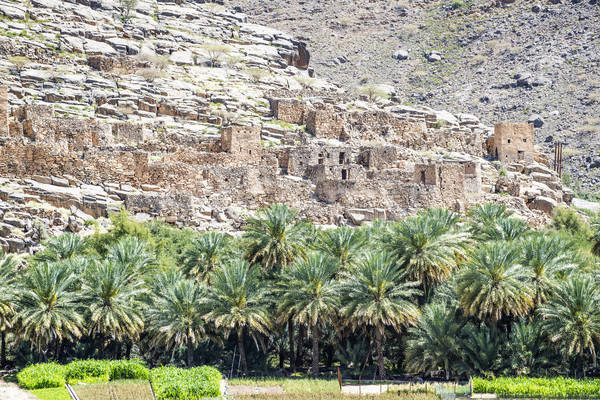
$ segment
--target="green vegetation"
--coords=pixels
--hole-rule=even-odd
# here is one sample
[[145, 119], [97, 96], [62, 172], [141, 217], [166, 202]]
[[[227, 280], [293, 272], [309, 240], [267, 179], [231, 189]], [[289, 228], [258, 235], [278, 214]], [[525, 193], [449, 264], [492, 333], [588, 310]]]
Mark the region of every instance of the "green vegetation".
[[218, 397], [221, 395], [220, 388], [221, 374], [217, 369], [210, 367], [198, 367], [187, 369], [181, 369], [173, 367], [161, 367], [156, 369], [152, 370], [151, 379], [152, 386], [158, 400], [169, 400], [186, 399], [193, 400], [197, 399]]
[[473, 378], [473, 388], [475, 393], [494, 393], [503, 398], [565, 398], [576, 399], [597, 398], [600, 393], [600, 380], [596, 379], [587, 379], [579, 380], [560, 377], [552, 378], [530, 378], [521, 377], [517, 378], [500, 378], [489, 380], [478, 378]]
[[64, 387], [66, 380], [66, 372], [64, 366], [54, 363], [49, 363], [47, 364], [40, 364], [32, 365], [24, 369], [17, 374], [17, 380], [20, 386], [26, 389], [38, 389], [58, 387]]
[[32, 390], [31, 393], [33, 393], [38, 399], [43, 400], [71, 400], [71, 396], [65, 387], [61, 387], [53, 388]]
[[[157, 223], [137, 224], [124, 212], [111, 216], [112, 228], [99, 230], [87, 239], [69, 233], [46, 240], [45, 250], [25, 259], [22, 268], [13, 256], [0, 259], [0, 333], [6, 346], [7, 362], [22, 366], [49, 359], [64, 363], [74, 359], [85, 359], [63, 367], [53, 364], [25, 368], [18, 376], [24, 387], [37, 388], [60, 385], [64, 380], [91, 382], [147, 378], [149, 373], [140, 361], [114, 361], [129, 357], [138, 358], [150, 366], [178, 366], [211, 365], [223, 372], [233, 370], [234, 375], [272, 372], [277, 369], [317, 376], [334, 374], [339, 365], [345, 378], [364, 376], [386, 377], [389, 373], [436, 373], [451, 379], [473, 376], [582, 376], [593, 368], [600, 337], [600, 289], [597, 279], [600, 244], [600, 223], [596, 215], [583, 216], [570, 209], [557, 207], [551, 224], [538, 233], [500, 204], [473, 205], [465, 214], [434, 208], [395, 222], [375, 221], [370, 225], [322, 230], [300, 217], [297, 210], [275, 203], [247, 218], [243, 234], [235, 238], [218, 232], [201, 233]], [[156, 384], [184, 374], [165, 369]], [[57, 369], [51, 375], [36, 368]]]
[[27, 389], [39, 389], [61, 387], [67, 383], [76, 384], [81, 382], [88, 383], [108, 382], [109, 380], [132, 379], [143, 379], [147, 380], [150, 376], [150, 372], [142, 362], [138, 360], [95, 360], [91, 359], [74, 361], [69, 364], [64, 366], [56, 363], [41, 363], [28, 366], [17, 374], [17, 380], [20, 386]]

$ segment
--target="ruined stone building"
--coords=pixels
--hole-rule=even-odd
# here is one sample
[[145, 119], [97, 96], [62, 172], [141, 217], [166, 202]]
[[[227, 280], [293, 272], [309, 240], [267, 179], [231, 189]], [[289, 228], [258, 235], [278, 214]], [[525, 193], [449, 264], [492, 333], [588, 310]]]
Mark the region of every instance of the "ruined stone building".
[[533, 124], [525, 123], [506, 123], [505, 122], [495, 124], [494, 129], [494, 134], [491, 147], [494, 158], [505, 163], [514, 161], [530, 163], [534, 161], [534, 155], [535, 151], [534, 144], [534, 128]]
[[[183, 214], [190, 216], [201, 206], [226, 207], [235, 203], [253, 209], [274, 202], [282, 202], [298, 208], [306, 215], [321, 223], [337, 223], [341, 214], [356, 223], [376, 219], [398, 219], [415, 208], [444, 207], [462, 211], [491, 191], [489, 182], [484, 182], [482, 167], [484, 151], [482, 132], [469, 121], [438, 127], [437, 117], [430, 112], [406, 107], [372, 112], [346, 111], [322, 103], [317, 110], [297, 99], [271, 99], [273, 116], [289, 123], [304, 124], [311, 135], [302, 145], [297, 143], [266, 148], [262, 146], [262, 126], [230, 126], [222, 128], [220, 136], [168, 136], [153, 127], [142, 124], [56, 117], [52, 106], [24, 105], [7, 110], [6, 89], [1, 88], [0, 97], [0, 175], [34, 179], [44, 183], [44, 176], [65, 177], [71, 182], [86, 185], [119, 186], [113, 193], [133, 212], [141, 211], [157, 215]], [[493, 141], [494, 154], [502, 160], [533, 162], [533, 139], [531, 127], [525, 124], [498, 124]], [[61, 206], [72, 205], [98, 216], [106, 215], [109, 202], [87, 195], [73, 200], [55, 199], [49, 193], [43, 199]], [[459, 157], [433, 157], [426, 154], [440, 148]], [[142, 193], [128, 194], [121, 189], [126, 186], [142, 189]], [[556, 201], [562, 201], [562, 194], [555, 194]]]

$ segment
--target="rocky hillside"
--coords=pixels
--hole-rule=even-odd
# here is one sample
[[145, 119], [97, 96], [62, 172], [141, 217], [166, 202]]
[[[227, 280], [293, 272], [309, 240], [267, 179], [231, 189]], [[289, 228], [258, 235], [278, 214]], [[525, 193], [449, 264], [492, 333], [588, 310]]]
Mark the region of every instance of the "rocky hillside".
[[478, 115], [485, 123], [491, 124], [498, 121], [530, 121], [536, 125], [536, 142], [551, 156], [555, 141], [565, 142], [565, 168], [575, 187], [582, 185], [588, 192], [600, 189], [600, 78], [600, 3], [596, 0], [542, 0], [534, 2], [527, 0], [375, 0], [358, 2], [345, 0], [286, 1], [272, 0], [228, 0], [228, 4], [234, 5], [249, 14], [250, 18], [293, 33], [309, 42], [314, 68], [317, 74], [350, 87], [366, 82], [385, 83], [393, 85], [405, 104], [425, 104], [431, 107]]
[[[322, 69], [318, 44], [313, 58], [304, 38], [251, 22], [239, 9], [227, 9], [214, 3], [141, 1], [129, 11], [113, 0], [85, 1], [34, 0], [9, 2], [2, 0], [0, 4], [0, 139], [0, 247], [14, 252], [35, 251], [44, 235], [67, 231], [89, 233], [107, 227], [106, 217], [124, 207], [139, 220], [157, 218], [177, 225], [238, 232], [249, 212], [276, 201], [298, 208], [302, 216], [322, 225], [357, 225], [377, 219], [396, 220], [424, 208], [439, 206], [461, 211], [478, 202], [505, 203], [535, 226], [544, 226], [553, 208], [563, 202], [569, 204], [574, 196], [550, 168], [546, 157], [534, 150], [529, 125], [506, 125], [494, 148], [505, 157], [503, 165], [488, 156], [494, 129], [472, 114], [443, 111], [421, 105], [405, 106], [411, 96], [397, 85], [380, 86], [390, 97], [383, 99], [366, 90], [359, 97], [329, 80], [324, 72], [315, 77], [311, 68]], [[503, 91], [548, 90], [553, 84], [521, 75], [519, 86]], [[440, 52], [440, 61], [422, 64], [422, 68], [449, 65], [450, 52]], [[372, 79], [383, 70], [375, 54], [370, 55]], [[395, 65], [409, 65], [416, 50], [409, 51], [408, 60], [394, 60]], [[419, 11], [435, 10], [433, 3]], [[436, 97], [424, 99], [436, 105]]]

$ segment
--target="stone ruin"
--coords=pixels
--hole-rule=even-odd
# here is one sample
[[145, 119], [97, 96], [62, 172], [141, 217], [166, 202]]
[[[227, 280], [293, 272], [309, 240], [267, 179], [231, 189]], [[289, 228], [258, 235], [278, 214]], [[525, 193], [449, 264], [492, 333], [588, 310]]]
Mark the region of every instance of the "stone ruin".
[[533, 124], [525, 123], [499, 123], [494, 125], [494, 135], [490, 142], [491, 153], [495, 159], [505, 163], [510, 162], [525, 162], [530, 163], [534, 161], [534, 128]]
[[[260, 126], [222, 126], [220, 136], [170, 136], [159, 127], [143, 124], [57, 117], [52, 106], [27, 105], [8, 108], [5, 87], [0, 89], [0, 176], [22, 179], [27, 184], [23, 201], [33, 197], [59, 207], [71, 208], [95, 217], [105, 216], [123, 204], [132, 212], [193, 224], [215, 217], [214, 209], [225, 209], [233, 205], [254, 209], [277, 201], [299, 208], [303, 215], [323, 224], [361, 223], [376, 219], [395, 220], [419, 208], [444, 207], [460, 211], [492, 194], [505, 192], [524, 199], [524, 205], [549, 213], [558, 202], [569, 202], [572, 196], [546, 167], [535, 162], [532, 127], [522, 124], [497, 124], [494, 135], [487, 143], [512, 175], [490, 179], [491, 163], [481, 158], [486, 153], [484, 131], [479, 123], [466, 117], [440, 125], [440, 117], [429, 110], [397, 106], [385, 110], [365, 111], [349, 110], [330, 104], [287, 98], [271, 98], [272, 117], [289, 123], [305, 125], [312, 138], [307, 138], [305, 133], [295, 133], [303, 139], [299, 143], [263, 148], [262, 137], [266, 131]], [[441, 147], [447, 156], [429, 154]]]

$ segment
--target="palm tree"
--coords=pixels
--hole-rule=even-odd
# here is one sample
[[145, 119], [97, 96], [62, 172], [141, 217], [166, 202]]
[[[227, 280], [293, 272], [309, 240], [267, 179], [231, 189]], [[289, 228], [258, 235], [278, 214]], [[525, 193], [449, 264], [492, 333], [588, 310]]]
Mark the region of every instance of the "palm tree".
[[456, 257], [464, 253], [463, 245], [468, 238], [467, 234], [453, 229], [459, 219], [459, 215], [448, 210], [432, 209], [426, 213], [392, 224], [389, 233], [384, 240], [384, 246], [398, 261], [408, 280], [421, 282], [425, 295], [429, 296], [431, 288], [444, 281], [456, 267]]
[[41, 262], [51, 262], [69, 259], [83, 254], [90, 246], [89, 242], [87, 239], [72, 233], [64, 233], [61, 235], [51, 237], [45, 244], [45, 250], [36, 254], [35, 259]]
[[520, 255], [519, 249], [504, 242], [486, 244], [475, 250], [466, 265], [457, 278], [457, 286], [456, 291], [465, 314], [474, 316], [491, 324], [492, 336], [496, 335], [498, 321], [505, 316], [524, 316], [533, 306], [533, 291], [531, 287], [532, 278], [528, 270], [523, 268], [519, 264]]
[[465, 374], [472, 375], [481, 375], [486, 377], [490, 377], [494, 376], [494, 370], [497, 370], [502, 361], [500, 352], [502, 347], [501, 340], [493, 334], [486, 325], [478, 326], [472, 324], [468, 324], [463, 328], [459, 341], [459, 353], [462, 357], [456, 364], [456, 369]]
[[298, 211], [290, 208], [283, 204], [271, 204], [271, 206], [258, 210], [256, 218], [251, 218], [247, 220], [246, 232], [242, 238], [242, 242], [246, 250], [243, 257], [252, 264], [260, 263], [267, 269], [286, 267], [297, 257], [305, 254], [305, 248], [304, 244], [307, 239], [307, 225], [304, 221], [294, 222], [298, 215]]
[[398, 266], [389, 255], [383, 252], [368, 254], [351, 273], [346, 273], [341, 292], [345, 294], [344, 305], [341, 310], [354, 327], [363, 326], [374, 326], [376, 335], [377, 362], [381, 379], [385, 379], [385, 372], [383, 350], [384, 330], [386, 326], [390, 326], [397, 330], [404, 326], [412, 324], [418, 319], [419, 313], [418, 307], [409, 300], [421, 292], [413, 287], [417, 286], [417, 282], [401, 282], [403, 277]]
[[419, 320], [416, 328], [409, 328], [410, 338], [407, 342], [406, 356], [408, 367], [415, 371], [434, 370], [440, 367], [444, 369], [446, 380], [450, 380], [450, 372], [453, 361], [458, 358], [459, 350], [459, 336], [464, 324], [457, 317], [457, 310], [444, 303], [433, 303], [425, 306], [422, 310], [423, 314]]
[[155, 261], [155, 256], [153, 252], [146, 241], [142, 240], [135, 236], [126, 236], [110, 246], [106, 255], [106, 259], [122, 265], [128, 268], [130, 278], [146, 273], [152, 266]]
[[530, 229], [525, 221], [511, 217], [509, 218], [501, 218], [479, 226], [475, 229], [474, 236], [476, 238], [482, 242], [495, 241], [513, 241], [525, 236], [530, 232]]
[[6, 365], [6, 337], [8, 330], [12, 328], [12, 318], [14, 314], [15, 290], [16, 271], [18, 263], [12, 255], [5, 258], [0, 248], [0, 368]]
[[554, 285], [556, 277], [560, 274], [564, 274], [574, 269], [576, 256], [573, 251], [573, 244], [557, 236], [550, 236], [541, 234], [537, 234], [522, 241], [519, 245], [522, 249], [523, 253], [522, 265], [530, 270], [532, 277], [535, 304], [541, 304], [546, 301], [546, 298], [550, 290]]
[[206, 337], [204, 313], [206, 313], [204, 305], [206, 293], [206, 289], [192, 280], [184, 279], [183, 276], [166, 273], [161, 273], [158, 278], [160, 283], [157, 287], [153, 301], [148, 311], [148, 324], [152, 342], [156, 346], [164, 346], [168, 349], [187, 347], [187, 367], [193, 366], [193, 351], [198, 345], [201, 339]]
[[508, 218], [514, 213], [507, 210], [507, 206], [503, 204], [486, 203], [484, 204], [480, 204], [470, 207], [467, 214], [474, 224], [485, 225], [490, 223], [494, 223], [500, 219]]
[[57, 346], [63, 339], [71, 339], [80, 337], [82, 333], [83, 319], [81, 312], [82, 304], [80, 294], [72, 290], [77, 278], [67, 264], [59, 262], [57, 263], [41, 263], [30, 267], [22, 281], [16, 317], [22, 336], [30, 340], [39, 350], [41, 359], [42, 353], [47, 354], [49, 344], [54, 341]]
[[574, 354], [578, 354], [579, 366], [583, 375], [585, 375], [584, 364], [584, 354], [588, 349], [593, 356], [594, 368], [596, 364], [596, 349], [595, 344], [600, 338], [600, 288], [594, 278], [589, 276], [572, 276], [568, 279], [560, 283], [555, 289], [547, 304], [539, 308], [538, 313], [544, 320], [544, 329], [552, 343], [560, 344], [565, 357]]
[[84, 284], [83, 297], [84, 301], [89, 307], [89, 318], [91, 322], [90, 333], [91, 335], [100, 337], [100, 357], [104, 358], [105, 339], [110, 337], [119, 342], [126, 338], [135, 339], [144, 326], [143, 313], [143, 304], [139, 301], [139, 297], [143, 292], [141, 279], [131, 280], [128, 266], [120, 263], [105, 261], [90, 269]]
[[297, 260], [288, 271], [284, 272], [283, 278], [284, 282], [281, 292], [281, 299], [278, 310], [285, 319], [292, 315], [295, 322], [308, 325], [312, 336], [313, 348], [312, 375], [317, 376], [319, 371], [319, 325], [326, 321], [335, 313], [339, 303], [339, 297], [338, 286], [334, 280], [334, 276], [338, 268], [336, 262], [321, 253], [312, 253], [305, 259]]
[[366, 247], [368, 243], [366, 236], [362, 230], [352, 228], [344, 226], [334, 229], [330, 229], [319, 232], [317, 240], [315, 244], [316, 249], [329, 255], [338, 261], [343, 270], [354, 264], [363, 251]]
[[543, 333], [541, 321], [535, 320], [529, 322], [523, 320], [513, 324], [510, 340], [507, 345], [507, 349], [509, 353], [508, 362], [508, 367], [511, 374], [530, 376], [533, 374], [541, 374], [543, 369], [552, 365], [552, 359], [555, 353], [548, 348], [546, 335]]
[[206, 315], [207, 319], [213, 321], [216, 327], [224, 330], [227, 336], [233, 329], [237, 333], [239, 352], [241, 359], [244, 374], [247, 375], [248, 371], [243, 339], [243, 334], [245, 327], [253, 337], [258, 333], [265, 335], [270, 324], [266, 303], [267, 292], [261, 283], [257, 269], [249, 266], [246, 261], [233, 261], [218, 268], [211, 277], [212, 286], [207, 299], [207, 309], [211, 311]]
[[197, 237], [190, 246], [185, 251], [183, 255], [183, 263], [182, 270], [189, 278], [193, 278], [199, 281], [204, 280], [212, 271], [222, 261], [226, 254], [225, 250], [228, 240], [227, 234], [216, 232], [208, 232]]

